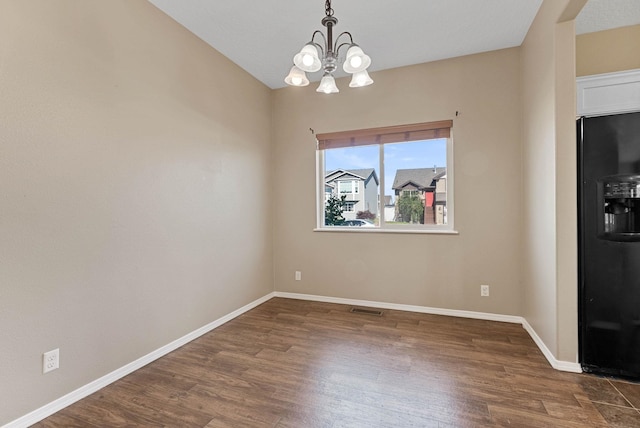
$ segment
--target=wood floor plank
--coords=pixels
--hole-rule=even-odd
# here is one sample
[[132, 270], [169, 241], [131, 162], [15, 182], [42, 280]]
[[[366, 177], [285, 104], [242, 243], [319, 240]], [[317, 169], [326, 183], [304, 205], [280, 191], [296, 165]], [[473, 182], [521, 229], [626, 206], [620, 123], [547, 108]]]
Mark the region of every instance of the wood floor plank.
[[594, 376], [560, 372], [552, 369], [533, 341], [521, 326], [506, 323], [387, 310], [380, 316], [352, 313], [349, 306], [326, 303], [274, 298], [35, 425], [41, 427], [167, 426], [220, 428], [225, 427], [439, 427], [595, 427], [618, 426], [640, 427], [640, 413], [632, 407], [639, 393], [635, 385], [614, 383]]
[[65, 409], [48, 418], [38, 424], [41, 428], [56, 428], [60, 427], [71, 428], [96, 428], [99, 426], [77, 418], [70, 415], [66, 414]]

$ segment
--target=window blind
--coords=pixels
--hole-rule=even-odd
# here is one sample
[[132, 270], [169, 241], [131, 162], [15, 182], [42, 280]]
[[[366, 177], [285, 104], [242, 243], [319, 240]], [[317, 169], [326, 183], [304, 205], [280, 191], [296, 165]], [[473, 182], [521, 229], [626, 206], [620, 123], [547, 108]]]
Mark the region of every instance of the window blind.
[[431, 139], [449, 138], [453, 123], [452, 119], [443, 121], [431, 122], [384, 127], [329, 133], [323, 133], [315, 135], [318, 141], [318, 149], [320, 150], [367, 145], [426, 140]]

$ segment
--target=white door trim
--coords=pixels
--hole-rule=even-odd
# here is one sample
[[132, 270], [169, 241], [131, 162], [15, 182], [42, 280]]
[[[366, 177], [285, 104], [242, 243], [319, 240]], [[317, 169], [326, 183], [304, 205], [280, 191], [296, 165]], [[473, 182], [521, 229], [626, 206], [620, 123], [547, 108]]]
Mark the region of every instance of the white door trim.
[[579, 77], [576, 79], [577, 85], [577, 116], [600, 116], [640, 111], [640, 69], [626, 71]]

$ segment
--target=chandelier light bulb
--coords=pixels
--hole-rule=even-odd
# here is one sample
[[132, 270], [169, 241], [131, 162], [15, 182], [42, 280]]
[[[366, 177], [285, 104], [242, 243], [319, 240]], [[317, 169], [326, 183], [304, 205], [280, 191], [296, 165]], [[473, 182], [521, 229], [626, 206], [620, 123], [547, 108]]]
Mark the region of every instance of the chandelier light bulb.
[[362, 87], [370, 85], [375, 82], [369, 76], [367, 71], [365, 70], [353, 74], [352, 79], [348, 87]]
[[322, 67], [322, 63], [318, 55], [318, 50], [314, 44], [308, 43], [303, 47], [299, 53], [295, 55], [293, 61], [296, 66], [300, 69], [305, 72], [313, 72], [318, 71]]
[[320, 84], [316, 91], [324, 93], [326, 94], [337, 93], [340, 92], [335, 83], [334, 77], [331, 74], [325, 73], [321, 80]]
[[356, 44], [352, 44], [347, 51], [346, 60], [343, 66], [344, 71], [348, 73], [356, 73], [367, 69], [371, 63], [370, 57], [364, 53], [362, 49]]
[[306, 54], [302, 56], [302, 61], [305, 66], [309, 67], [313, 65], [314, 59], [311, 55], [307, 54]]
[[295, 66], [293, 66], [288, 74], [284, 80], [288, 85], [295, 86], [306, 86], [309, 84], [309, 80], [307, 79], [306, 74], [302, 70]]

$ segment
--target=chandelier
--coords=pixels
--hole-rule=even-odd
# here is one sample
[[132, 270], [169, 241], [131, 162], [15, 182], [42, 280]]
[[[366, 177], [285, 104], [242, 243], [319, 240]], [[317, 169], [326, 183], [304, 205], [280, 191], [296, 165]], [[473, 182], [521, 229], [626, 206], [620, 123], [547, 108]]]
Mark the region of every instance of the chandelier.
[[[326, 28], [327, 33], [326, 37], [321, 30], [316, 30], [312, 35], [311, 41], [307, 43], [293, 59], [294, 65], [285, 79], [285, 83], [294, 86], [306, 86], [310, 83], [305, 72], [312, 73], [323, 69], [323, 77], [316, 91], [329, 94], [339, 92], [333, 74], [336, 70], [340, 61], [339, 52], [341, 48], [348, 46], [343, 66], [345, 72], [352, 74], [352, 78], [349, 87], [362, 87], [374, 83], [366, 71], [372, 61], [353, 40], [352, 35], [346, 31], [339, 34], [334, 43], [333, 38], [333, 28], [338, 21], [331, 6], [331, 0], [325, 0], [325, 16], [321, 22]], [[315, 42], [317, 35], [321, 40], [322, 44]], [[320, 59], [319, 52], [323, 55]]]

